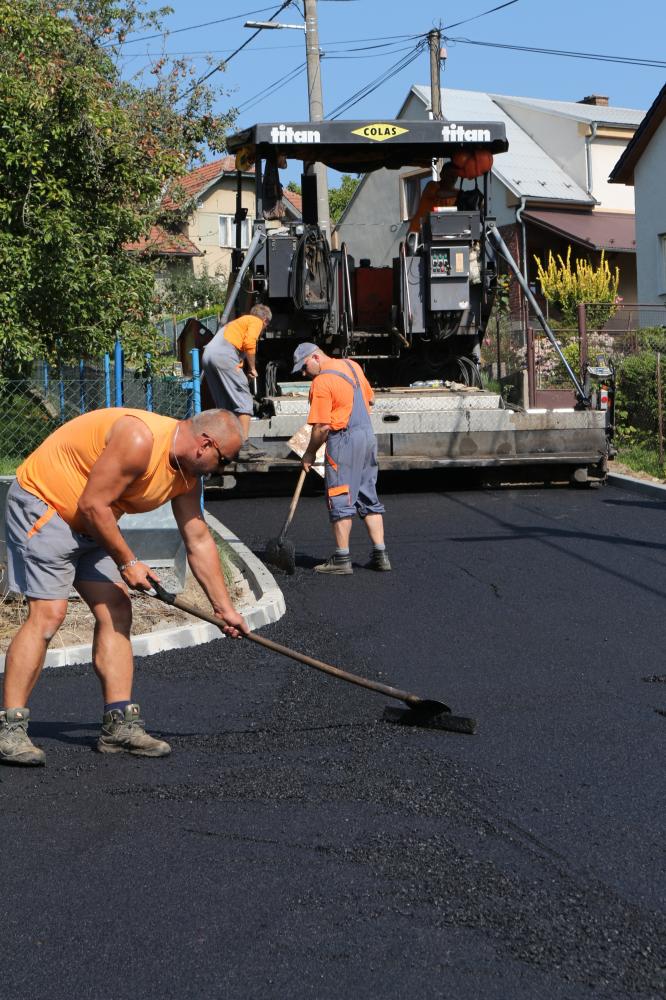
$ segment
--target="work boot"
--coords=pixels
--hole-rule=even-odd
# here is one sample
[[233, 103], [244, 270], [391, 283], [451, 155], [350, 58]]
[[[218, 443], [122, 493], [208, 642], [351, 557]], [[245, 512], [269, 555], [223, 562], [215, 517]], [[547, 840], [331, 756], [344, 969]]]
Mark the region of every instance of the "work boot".
[[236, 459], [238, 462], [245, 463], [257, 461], [260, 461], [266, 458], [267, 454], [266, 452], [259, 449], [255, 446], [246, 441], [239, 451]]
[[0, 763], [28, 766], [44, 765], [45, 761], [45, 753], [33, 744], [27, 734], [27, 729], [30, 715], [29, 708], [14, 708], [0, 711]]
[[370, 562], [368, 564], [368, 568], [376, 571], [385, 572], [391, 570], [391, 565], [386, 550], [378, 550], [374, 549], [372, 553]]
[[98, 751], [105, 753], [118, 753], [125, 752], [135, 755], [154, 757], [161, 757], [170, 754], [171, 748], [167, 742], [152, 737], [145, 732], [145, 722], [140, 717], [140, 708], [138, 704], [128, 704], [124, 710], [114, 709], [104, 714], [102, 722], [102, 730], [97, 745]]
[[350, 555], [343, 556], [335, 554], [333, 554], [326, 562], [315, 566], [313, 570], [317, 573], [339, 575], [349, 575], [353, 573], [352, 564]]

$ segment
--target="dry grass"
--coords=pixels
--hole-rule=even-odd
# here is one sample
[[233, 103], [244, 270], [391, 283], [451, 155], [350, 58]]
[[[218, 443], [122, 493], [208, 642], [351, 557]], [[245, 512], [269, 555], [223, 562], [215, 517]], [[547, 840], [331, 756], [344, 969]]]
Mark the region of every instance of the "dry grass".
[[[133, 615], [132, 635], [137, 635], [183, 624], [192, 620], [191, 616], [148, 597], [131, 592]], [[66, 619], [51, 643], [51, 649], [92, 643], [94, 621], [91, 613], [83, 601], [76, 599], [69, 599]], [[11, 594], [0, 601], [0, 653], [6, 651], [16, 631], [27, 617], [27, 605], [24, 598]], [[241, 611], [250, 604], [251, 595], [248, 587], [239, 571], [225, 567], [229, 589], [234, 605]], [[181, 595], [189, 603], [210, 612], [210, 605], [195, 579], [188, 575], [186, 586]]]

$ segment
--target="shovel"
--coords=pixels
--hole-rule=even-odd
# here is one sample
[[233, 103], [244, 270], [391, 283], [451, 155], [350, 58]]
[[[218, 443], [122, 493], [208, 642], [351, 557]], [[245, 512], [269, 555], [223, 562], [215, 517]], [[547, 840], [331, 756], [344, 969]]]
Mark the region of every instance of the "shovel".
[[295, 548], [294, 543], [286, 539], [286, 533], [293, 518], [306, 476], [306, 470], [302, 468], [284, 525], [279, 536], [270, 540], [266, 545], [265, 560], [283, 570], [291, 576], [295, 571]]
[[[389, 686], [346, 671], [251, 632], [243, 635], [243, 638], [339, 679], [403, 702], [408, 708], [385, 707], [384, 720], [408, 726], [422, 726], [473, 735], [477, 730], [476, 719], [452, 715], [450, 707], [438, 701], [422, 698], [418, 695]], [[176, 595], [165, 590], [160, 583], [150, 578], [155, 594], [148, 595], [204, 621], [223, 629], [223, 622], [211, 614], [188, 604]]]

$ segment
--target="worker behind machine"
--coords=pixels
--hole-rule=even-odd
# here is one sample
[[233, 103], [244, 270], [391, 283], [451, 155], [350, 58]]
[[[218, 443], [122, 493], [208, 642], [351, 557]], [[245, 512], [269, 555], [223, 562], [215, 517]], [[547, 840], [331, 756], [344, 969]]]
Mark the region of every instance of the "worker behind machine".
[[438, 208], [449, 207], [455, 207], [459, 193], [456, 184], [459, 175], [455, 166], [450, 161], [442, 169], [439, 180], [431, 180], [424, 188], [416, 211], [410, 220], [408, 228], [408, 234], [420, 232], [422, 224], [429, 214]]
[[[249, 434], [253, 408], [253, 397], [247, 378], [257, 379], [256, 355], [259, 338], [269, 325], [272, 318], [271, 310], [267, 306], [259, 304], [252, 307], [249, 313], [221, 326], [203, 352], [202, 366], [206, 381], [216, 408], [229, 410], [238, 416], [245, 443]], [[253, 460], [262, 454], [245, 444], [238, 457], [242, 461]]]

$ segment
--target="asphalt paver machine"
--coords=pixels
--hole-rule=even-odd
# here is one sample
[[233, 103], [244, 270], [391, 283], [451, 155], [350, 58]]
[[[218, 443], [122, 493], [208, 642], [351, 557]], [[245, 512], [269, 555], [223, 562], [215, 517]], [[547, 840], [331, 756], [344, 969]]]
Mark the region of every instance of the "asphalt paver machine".
[[[556, 468], [580, 482], [604, 479], [610, 450], [610, 412], [592, 409], [589, 393], [571, 368], [492, 218], [487, 215], [489, 170], [493, 156], [509, 149], [503, 122], [461, 123], [399, 120], [391, 122], [346, 121], [258, 124], [230, 137], [227, 144], [241, 170], [255, 165], [257, 223], [247, 252], [236, 250], [234, 276], [222, 323], [260, 302], [270, 306], [274, 318], [259, 347], [260, 382], [250, 440], [266, 457], [251, 464], [253, 472], [285, 469], [297, 462], [289, 441], [307, 419], [307, 394], [291, 373], [293, 350], [300, 341], [313, 341], [331, 355], [359, 361], [377, 394], [372, 414], [381, 469], [460, 467], [499, 468], [539, 466], [547, 479]], [[405, 233], [391, 268], [373, 266], [372, 260], [355, 260], [344, 244], [333, 250], [318, 220], [315, 162], [349, 174], [417, 167], [436, 172], [459, 163], [458, 176], [478, 175], [473, 185], [459, 191], [454, 203], [425, 214], [417, 232]], [[500, 258], [507, 262], [572, 381], [577, 403], [567, 410], [531, 410], [505, 403], [500, 393], [484, 391], [479, 371], [480, 347], [493, 304]], [[303, 161], [301, 221], [286, 221], [277, 206], [280, 189], [278, 170], [286, 158]], [[239, 183], [236, 217], [239, 238], [243, 214]]]

